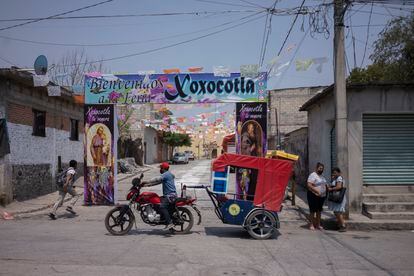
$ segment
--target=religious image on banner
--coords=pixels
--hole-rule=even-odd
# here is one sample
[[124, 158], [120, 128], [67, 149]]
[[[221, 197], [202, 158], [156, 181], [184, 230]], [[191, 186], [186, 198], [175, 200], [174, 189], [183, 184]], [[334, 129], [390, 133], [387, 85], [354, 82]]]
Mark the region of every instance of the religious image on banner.
[[[267, 149], [267, 104], [258, 102], [256, 103], [236, 103], [236, 153], [238, 154], [259, 157], [264, 157]], [[254, 169], [241, 168], [237, 168], [236, 175], [236, 191], [239, 199], [250, 200], [254, 200], [258, 171]]]
[[85, 105], [85, 130], [84, 157], [85, 161], [84, 192], [84, 201], [86, 205], [103, 205], [114, 204], [114, 186], [116, 174], [116, 168], [114, 162], [114, 153], [116, 149], [114, 142], [114, 105]]

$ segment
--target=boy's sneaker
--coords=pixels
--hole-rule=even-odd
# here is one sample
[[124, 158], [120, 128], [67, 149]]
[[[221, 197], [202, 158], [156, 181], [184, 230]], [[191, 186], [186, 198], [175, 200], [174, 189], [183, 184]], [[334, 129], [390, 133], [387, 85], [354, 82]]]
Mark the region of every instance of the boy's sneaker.
[[166, 225], [164, 229], [168, 230], [172, 229], [175, 225], [172, 223], [168, 223], [170, 224]]
[[66, 211], [70, 212], [72, 214], [76, 214], [76, 213], [71, 206], [68, 206], [66, 209]]
[[51, 213], [49, 213], [49, 216], [51, 220], [56, 220], [56, 218], [55, 214]]
[[347, 231], [346, 226], [341, 226], [338, 231], [341, 232], [346, 232]]

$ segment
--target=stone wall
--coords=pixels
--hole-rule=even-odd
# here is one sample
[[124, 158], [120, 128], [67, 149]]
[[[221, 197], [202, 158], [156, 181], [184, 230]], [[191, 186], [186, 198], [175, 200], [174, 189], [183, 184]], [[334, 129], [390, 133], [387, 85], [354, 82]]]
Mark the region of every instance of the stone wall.
[[35, 165], [12, 165], [12, 177], [13, 195], [14, 199], [19, 200], [24, 200], [32, 198], [53, 192], [56, 190], [51, 171], [51, 164], [37, 164]]

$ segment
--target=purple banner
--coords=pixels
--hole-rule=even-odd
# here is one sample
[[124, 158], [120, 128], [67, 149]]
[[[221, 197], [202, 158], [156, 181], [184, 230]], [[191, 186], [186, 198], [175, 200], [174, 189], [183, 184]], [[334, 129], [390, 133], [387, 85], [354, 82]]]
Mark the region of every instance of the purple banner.
[[85, 161], [84, 190], [84, 201], [85, 205], [107, 205], [114, 204], [115, 197], [114, 194], [114, 188], [116, 173], [115, 158], [116, 160], [116, 144], [114, 132], [115, 128], [114, 123], [114, 105], [85, 105], [85, 130], [84, 157]]
[[[237, 154], [247, 155], [252, 156], [263, 157], [266, 155], [267, 147], [267, 104], [258, 102], [254, 103], [245, 103], [241, 102], [236, 104], [236, 150]], [[242, 195], [238, 198], [253, 200], [256, 188], [257, 174], [257, 170], [241, 168], [237, 168], [236, 175], [236, 193]]]

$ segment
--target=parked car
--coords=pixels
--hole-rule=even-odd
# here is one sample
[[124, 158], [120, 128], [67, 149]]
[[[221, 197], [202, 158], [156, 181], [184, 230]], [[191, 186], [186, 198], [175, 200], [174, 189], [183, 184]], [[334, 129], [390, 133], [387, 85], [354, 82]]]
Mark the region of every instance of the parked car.
[[185, 151], [185, 152], [187, 155], [189, 160], [195, 160], [195, 156], [193, 152], [191, 151]]
[[177, 152], [179, 153], [175, 153], [173, 157], [172, 163], [174, 164], [181, 163], [188, 164], [189, 162], [188, 156], [187, 154], [182, 152]]

